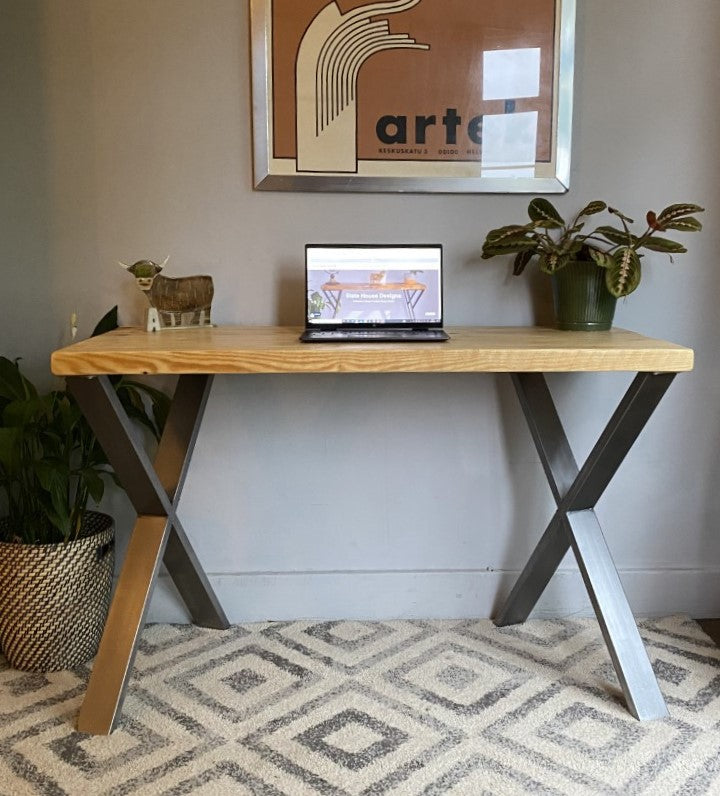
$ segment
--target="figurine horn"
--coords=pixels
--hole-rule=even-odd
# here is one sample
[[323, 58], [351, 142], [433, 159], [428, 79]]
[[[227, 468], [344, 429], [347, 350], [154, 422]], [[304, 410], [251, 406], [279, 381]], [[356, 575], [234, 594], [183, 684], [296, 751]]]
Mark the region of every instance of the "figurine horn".
[[117, 261], [118, 263], [119, 264], [126, 269], [128, 269], [132, 267], [131, 265], [126, 264], [121, 261]]
[[170, 258], [170, 255], [168, 255], [162, 263], [161, 265], [160, 263], [160, 268], [164, 268]]

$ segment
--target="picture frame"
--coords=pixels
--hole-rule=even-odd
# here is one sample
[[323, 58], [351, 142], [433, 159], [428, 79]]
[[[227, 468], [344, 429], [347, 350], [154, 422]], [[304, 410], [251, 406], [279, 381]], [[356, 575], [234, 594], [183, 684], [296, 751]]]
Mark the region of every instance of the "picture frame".
[[251, 50], [253, 102], [254, 188], [261, 190], [387, 192], [492, 193], [562, 193], [569, 188], [571, 148], [576, 0], [374, 0], [250, 0]]

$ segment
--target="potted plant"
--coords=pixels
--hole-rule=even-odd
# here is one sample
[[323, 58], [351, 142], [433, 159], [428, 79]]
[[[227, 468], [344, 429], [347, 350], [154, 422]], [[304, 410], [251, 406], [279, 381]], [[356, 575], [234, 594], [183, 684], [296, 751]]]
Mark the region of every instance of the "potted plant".
[[[659, 233], [670, 230], [686, 232], [701, 231], [702, 225], [693, 214], [703, 212], [703, 207], [687, 203], [670, 205], [659, 213], [649, 211], [646, 215], [647, 227], [639, 236], [632, 231], [634, 221], [616, 209], [599, 200], [589, 202], [568, 224], [548, 199], [534, 198], [528, 206], [529, 222], [521, 225], [510, 225], [489, 231], [483, 245], [482, 259], [509, 254], [515, 254], [513, 273], [519, 276], [533, 258], [537, 257], [540, 270], [552, 276], [558, 328], [569, 330], [602, 330], [611, 328], [617, 298], [627, 296], [636, 289], [641, 279], [641, 249], [665, 253], [670, 256], [688, 251], [683, 245]], [[620, 226], [600, 225], [590, 231], [586, 230], [587, 218], [606, 211], [619, 220]]]
[[[113, 572], [114, 528], [112, 518], [90, 507], [101, 500], [105, 489], [104, 477], [112, 475], [106, 458], [71, 394], [61, 389], [42, 394], [21, 372], [18, 362], [0, 356], [0, 646], [12, 667], [42, 672], [71, 668], [91, 659], [96, 653], [108, 610]], [[115, 382], [116, 393], [129, 413], [159, 439], [170, 401], [163, 393], [138, 382], [122, 379]], [[95, 334], [117, 327], [117, 308], [113, 308], [96, 327]]]

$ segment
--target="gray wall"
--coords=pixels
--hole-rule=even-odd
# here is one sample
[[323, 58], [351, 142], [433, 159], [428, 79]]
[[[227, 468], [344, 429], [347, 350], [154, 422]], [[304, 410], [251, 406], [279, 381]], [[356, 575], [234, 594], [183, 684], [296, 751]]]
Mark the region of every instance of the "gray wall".
[[[442, 241], [447, 254], [446, 315], [451, 324], [522, 325], [547, 316], [548, 286], [544, 280], [512, 280], [506, 263], [479, 261], [478, 250], [486, 230], [523, 217], [527, 196], [362, 195], [257, 193], [252, 190], [247, 3], [232, 0], [0, 0], [0, 107], [11, 110], [0, 117], [0, 251], [2, 255], [2, 354], [23, 357], [31, 374], [47, 382], [48, 353], [68, 339], [69, 313], [79, 311], [83, 336], [107, 307], [119, 302], [122, 323], [142, 323], [143, 299], [115, 261], [171, 256], [172, 274], [211, 272], [216, 282], [215, 318], [219, 323], [290, 324], [302, 321], [302, 245], [309, 240]], [[231, 619], [488, 615], [530, 553], [552, 511], [551, 499], [507, 378], [487, 376], [326, 376], [217, 378], [180, 512]], [[569, 213], [590, 199], [604, 198], [635, 217], [678, 200], [706, 205], [706, 232], [687, 240], [691, 252], [672, 264], [660, 255], [647, 255], [642, 289], [618, 306], [616, 325], [693, 346], [697, 370], [678, 378], [597, 508], [634, 609], [643, 615], [685, 611], [697, 616], [720, 616], [720, 493], [718, 349], [718, 153], [720, 106], [714, 87], [720, 68], [718, 0], [578, 0], [577, 79], [572, 188], [557, 204]], [[629, 380], [628, 376], [558, 376], [550, 380], [578, 458], [585, 456]], [[567, 615], [590, 610], [573, 562], [567, 559], [542, 600], [541, 613]], [[187, 616], [166, 581], [153, 602], [151, 619], [181, 621]], [[133, 523], [126, 497], [115, 494], [107, 504], [117, 514], [121, 544]]]

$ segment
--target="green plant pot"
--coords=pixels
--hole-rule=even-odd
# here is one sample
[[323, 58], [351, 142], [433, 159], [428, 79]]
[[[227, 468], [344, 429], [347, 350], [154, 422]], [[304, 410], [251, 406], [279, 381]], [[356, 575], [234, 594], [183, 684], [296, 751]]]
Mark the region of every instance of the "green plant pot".
[[609, 330], [612, 325], [617, 300], [607, 289], [605, 281], [605, 270], [592, 262], [582, 261], [572, 261], [552, 275], [553, 295], [558, 329], [574, 331], [598, 331]]
[[0, 542], [0, 646], [11, 667], [22, 670], [44, 672], [75, 668], [94, 657], [102, 635], [110, 601], [114, 564], [114, 525], [111, 517], [97, 512], [87, 512], [81, 538], [65, 543], [44, 545]]

